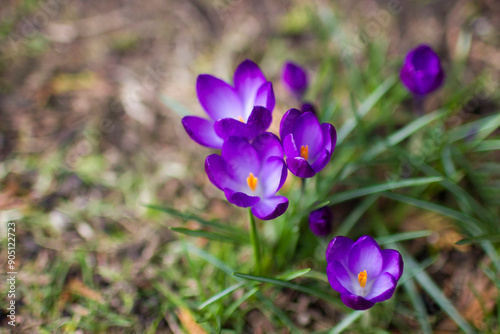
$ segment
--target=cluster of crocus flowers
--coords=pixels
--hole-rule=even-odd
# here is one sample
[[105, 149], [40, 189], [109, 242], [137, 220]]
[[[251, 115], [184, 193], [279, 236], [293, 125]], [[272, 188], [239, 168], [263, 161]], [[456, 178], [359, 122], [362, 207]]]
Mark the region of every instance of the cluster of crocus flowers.
[[[250, 207], [253, 215], [263, 220], [273, 219], [284, 213], [288, 206], [288, 200], [282, 196], [276, 196], [276, 192], [281, 188], [286, 178], [288, 169], [297, 176], [304, 178], [311, 177], [324, 168], [329, 161], [335, 147], [336, 139], [335, 127], [327, 123], [320, 124], [313, 112], [290, 109], [282, 119], [280, 129], [281, 140], [274, 135], [266, 131], [272, 120], [272, 111], [275, 105], [275, 98], [271, 82], [267, 81], [264, 75], [256, 64], [249, 60], [244, 60], [237, 68], [234, 75], [234, 86], [208, 74], [201, 74], [197, 80], [197, 92], [199, 101], [210, 119], [193, 116], [185, 116], [181, 122], [189, 136], [198, 143], [204, 146], [222, 149], [221, 155], [210, 155], [206, 160], [206, 171], [211, 182], [224, 192], [228, 202], [241, 207]], [[290, 70], [285, 71], [285, 77], [298, 98], [302, 97], [307, 87], [308, 80], [304, 71], [299, 67], [289, 64]], [[287, 157], [287, 165], [283, 159], [285, 153]], [[306, 106], [307, 110], [313, 109], [312, 105]]]
[[348, 237], [338, 236], [331, 240], [326, 250], [327, 276], [331, 286], [334, 290], [340, 293], [341, 299], [346, 306], [356, 310], [365, 310], [372, 307], [378, 302], [384, 301], [392, 297], [398, 282], [403, 272], [403, 263], [401, 254], [397, 250], [387, 249], [381, 250], [376, 241], [369, 236], [363, 236], [355, 242]]
[[[319, 122], [313, 105], [302, 100], [309, 84], [307, 73], [297, 64], [287, 61], [282, 72], [282, 82], [301, 104], [301, 109], [290, 108], [280, 121], [279, 139], [274, 133], [266, 132], [271, 123], [275, 100], [272, 84], [265, 77], [256, 64], [246, 59], [238, 67], [234, 75], [234, 86], [207, 74], [199, 75], [197, 82], [197, 96], [209, 119], [192, 116], [183, 117], [182, 123], [186, 131], [193, 140], [204, 146], [221, 149], [221, 153], [209, 155], [205, 162], [205, 170], [210, 181], [223, 192], [229, 202], [240, 207], [250, 208], [251, 237], [256, 258], [256, 267], [260, 263], [257, 237], [252, 237], [255, 233], [254, 215], [262, 220], [269, 220], [280, 216], [287, 210], [289, 203], [287, 197], [276, 195], [286, 180], [288, 171], [300, 178], [311, 178], [326, 167], [336, 147], [337, 134], [332, 124]], [[403, 261], [399, 251], [388, 249], [382, 250], [374, 239], [368, 236], [361, 237], [355, 242], [347, 237], [337, 236], [330, 241], [326, 252], [327, 276], [332, 288], [340, 293], [341, 301], [354, 310], [364, 310], [392, 297], [403, 271]], [[427, 46], [423, 45], [408, 53], [401, 74], [401, 80], [415, 95], [421, 97], [435, 90], [442, 84], [444, 76], [438, 56]], [[333, 212], [326, 206], [313, 211], [309, 215], [309, 227], [315, 235], [324, 237], [332, 232]]]

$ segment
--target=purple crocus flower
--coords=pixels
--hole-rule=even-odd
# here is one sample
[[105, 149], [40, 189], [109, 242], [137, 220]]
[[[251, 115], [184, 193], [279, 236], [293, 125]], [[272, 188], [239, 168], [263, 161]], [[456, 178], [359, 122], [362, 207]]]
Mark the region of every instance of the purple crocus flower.
[[272, 119], [271, 113], [275, 105], [275, 99], [272, 84], [268, 81], [255, 63], [249, 60], [245, 60], [237, 68], [234, 75], [234, 87], [219, 79], [207, 74], [199, 75], [197, 81], [197, 93], [200, 103], [211, 119], [206, 119], [194, 116], [187, 116], [182, 119], [182, 123], [186, 131], [192, 139], [201, 145], [214, 148], [221, 148], [224, 140], [231, 136], [245, 137], [250, 140], [259, 134], [264, 133], [271, 123]]
[[308, 87], [308, 78], [306, 73], [304, 69], [297, 64], [287, 60], [283, 67], [282, 74], [282, 81], [286, 89], [290, 91], [297, 99], [301, 100]]
[[441, 86], [444, 80], [444, 74], [439, 57], [428, 45], [423, 44], [410, 51], [407, 55], [400, 73], [400, 77], [404, 85], [413, 93], [417, 96], [423, 96], [432, 92]]
[[284, 152], [287, 157], [286, 161], [289, 169], [294, 175], [304, 178], [308, 178], [313, 176], [324, 168], [329, 161], [334, 150], [337, 136], [335, 128], [331, 124], [325, 123], [320, 124], [316, 116], [311, 112], [303, 112], [293, 108], [286, 112], [281, 121], [280, 128], [280, 136], [283, 141]]
[[355, 310], [365, 310], [374, 306], [376, 302], [384, 301], [392, 297], [398, 281], [402, 275], [404, 266], [401, 255], [398, 251], [390, 249], [381, 250], [376, 241], [371, 236], [363, 236], [355, 242], [347, 237], [339, 236], [332, 239], [329, 244], [326, 253], [327, 268], [326, 270], [328, 279], [332, 288], [339, 293], [344, 304]]
[[210, 180], [215, 186], [224, 191], [227, 200], [233, 204], [242, 207], [251, 207], [253, 215], [263, 220], [269, 220], [277, 217], [284, 213], [288, 206], [288, 198], [281, 196], [275, 196], [276, 192], [283, 186], [287, 176], [287, 170], [283, 158], [283, 150], [279, 140], [274, 134], [267, 132], [258, 136], [250, 143], [247, 139], [239, 137], [230, 137], [223, 143], [221, 155], [214, 154], [207, 157], [205, 164], [205, 170]]
[[316, 235], [322, 237], [327, 236], [332, 230], [333, 214], [331, 208], [327, 206], [323, 207], [313, 211], [309, 215], [309, 226], [312, 232]]

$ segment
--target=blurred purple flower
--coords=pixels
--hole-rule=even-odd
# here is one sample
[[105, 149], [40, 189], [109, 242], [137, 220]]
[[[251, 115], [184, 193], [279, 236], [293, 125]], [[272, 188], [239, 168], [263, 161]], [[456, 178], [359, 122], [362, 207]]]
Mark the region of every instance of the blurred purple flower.
[[308, 78], [306, 73], [304, 69], [297, 64], [287, 60], [283, 67], [282, 74], [282, 81], [286, 89], [290, 91], [297, 99], [301, 100], [308, 87]]
[[286, 112], [281, 121], [280, 128], [280, 136], [283, 142], [284, 151], [287, 158], [286, 160], [289, 170], [295, 175], [299, 177], [306, 178], [312, 177], [326, 166], [330, 159], [335, 147], [337, 137], [335, 128], [331, 124], [325, 123], [320, 124], [316, 116], [311, 112], [302, 113], [301, 111], [292, 108]]
[[227, 200], [233, 204], [242, 207], [252, 207], [252, 213], [260, 219], [265, 220], [276, 218], [285, 212], [288, 206], [288, 198], [281, 196], [275, 196], [276, 192], [283, 186], [287, 176], [287, 169], [283, 159], [283, 151], [280, 141], [274, 134], [267, 132], [258, 136], [250, 143], [247, 139], [239, 137], [230, 137], [223, 143], [221, 155], [214, 154], [207, 157], [205, 164], [205, 170], [210, 180], [215, 186], [224, 191]]
[[421, 45], [410, 51], [407, 55], [400, 73], [400, 77], [404, 85], [413, 93], [418, 96], [426, 95], [432, 92], [441, 86], [444, 80], [444, 74], [439, 57], [428, 45]]
[[332, 288], [339, 293], [344, 304], [355, 310], [365, 310], [374, 306], [376, 302], [382, 302], [392, 297], [398, 281], [402, 275], [404, 266], [401, 254], [397, 250], [387, 249], [381, 250], [376, 241], [371, 236], [363, 236], [355, 242], [347, 237], [339, 236], [332, 239], [329, 244], [326, 253], [327, 268], [326, 270], [328, 279]]
[[333, 214], [331, 208], [327, 206], [326, 206], [311, 212], [309, 215], [309, 226], [312, 232], [316, 235], [321, 237], [326, 236], [332, 231]]
[[197, 93], [200, 103], [210, 118], [206, 119], [194, 116], [187, 116], [182, 119], [182, 123], [189, 136], [200, 145], [216, 148], [221, 148], [224, 140], [231, 136], [243, 137], [250, 140], [262, 133], [268, 128], [272, 120], [271, 114], [275, 104], [275, 100], [272, 83], [267, 80], [255, 63], [249, 60], [245, 60], [237, 68], [234, 75], [234, 87], [219, 79], [207, 74], [199, 75], [197, 81]]

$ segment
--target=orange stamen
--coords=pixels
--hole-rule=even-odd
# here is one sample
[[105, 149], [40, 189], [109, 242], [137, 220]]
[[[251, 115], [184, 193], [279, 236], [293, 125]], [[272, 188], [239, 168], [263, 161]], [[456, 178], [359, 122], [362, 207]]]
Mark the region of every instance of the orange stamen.
[[364, 288], [366, 284], [367, 280], [367, 274], [366, 269], [358, 274], [358, 280], [361, 287]]
[[239, 121], [243, 123], [245, 123], [244, 119], [240, 116], [239, 117]]
[[247, 178], [247, 183], [249, 187], [252, 191], [255, 191], [258, 182], [258, 178], [257, 178], [252, 174], [254, 173], [250, 173], [248, 177]]
[[301, 146], [300, 152], [300, 156], [306, 160], [308, 160], [309, 151], [308, 149], [308, 145], [304, 145], [306, 146]]

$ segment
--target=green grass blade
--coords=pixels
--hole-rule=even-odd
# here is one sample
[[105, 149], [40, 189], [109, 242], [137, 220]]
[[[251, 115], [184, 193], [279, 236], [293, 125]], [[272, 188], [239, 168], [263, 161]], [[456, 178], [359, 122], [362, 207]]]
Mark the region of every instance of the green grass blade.
[[485, 132], [489, 134], [500, 126], [500, 114], [496, 113], [494, 115], [485, 117], [473, 122], [467, 123], [459, 127], [450, 130], [448, 134], [450, 142], [454, 142], [465, 138], [470, 136], [474, 134]]
[[177, 233], [181, 233], [189, 236], [198, 237], [204, 238], [217, 241], [233, 243], [240, 243], [244, 241], [248, 242], [248, 240], [220, 234], [208, 231], [200, 230], [193, 230], [185, 228], [175, 227], [171, 227], [170, 230]]
[[181, 212], [175, 209], [168, 207], [150, 204], [148, 204], [143, 206], [153, 210], [157, 210], [168, 214], [172, 216], [180, 219], [184, 221], [192, 220], [197, 222], [205, 226], [211, 227], [215, 229], [223, 230], [229, 232], [239, 235], [241, 234], [243, 235], [247, 233], [234, 227], [226, 224], [221, 224], [217, 222], [204, 219], [194, 214]]
[[500, 241], [500, 234], [495, 234], [497, 235], [485, 235], [476, 237], [466, 238], [460, 240], [455, 243], [457, 245], [464, 245], [471, 244], [480, 243], [484, 241], [491, 241], [495, 242]]
[[419, 238], [428, 236], [432, 234], [432, 231], [428, 230], [427, 230], [422, 231], [408, 232], [389, 235], [376, 238], [377, 242], [381, 245], [389, 244], [390, 243]]
[[414, 133], [423, 128], [427, 126], [432, 122], [444, 116], [446, 114], [442, 111], [438, 110], [421, 117], [419, 117], [401, 129], [389, 136], [384, 140], [380, 141], [376, 144], [363, 155], [363, 160], [369, 161], [384, 151], [388, 148], [393, 146], [399, 143]]
[[337, 235], [347, 235], [355, 224], [362, 216], [366, 211], [379, 197], [379, 195], [371, 195], [362, 201], [346, 218], [336, 232]]
[[496, 150], [500, 150], [500, 140], [485, 140], [480, 143], [474, 148], [474, 151], [478, 152], [491, 151]]
[[355, 311], [353, 312], [352, 312], [341, 320], [335, 327], [333, 327], [329, 334], [338, 334], [342, 332], [346, 329], [364, 313], [363, 311]]
[[294, 272], [283, 275], [279, 278], [285, 281], [289, 281], [305, 275], [311, 271], [311, 268], [305, 268], [307, 269], [302, 269]]
[[[358, 109], [357, 114], [359, 118], [363, 118], [373, 107], [388, 90], [397, 82], [396, 77], [392, 76], [385, 80], [366, 100], [362, 103]], [[348, 119], [339, 130], [337, 134], [337, 145], [343, 142], [344, 139], [350, 134], [357, 124], [356, 117], [351, 117], [353, 118]]]
[[330, 302], [334, 305], [344, 308], [343, 304], [337, 299], [329, 295], [323, 291], [319, 291], [306, 286], [301, 285], [282, 280], [271, 278], [257, 276], [239, 273], [236, 272], [232, 274], [237, 277], [264, 283], [267, 283], [299, 291]]
[[229, 294], [242, 287], [245, 285], [245, 282], [241, 282], [227, 288], [220, 292], [216, 294], [198, 306], [198, 310], [201, 310], [207, 306], [223, 298]]
[[427, 313], [424, 302], [421, 297], [418, 293], [413, 280], [407, 280], [403, 285], [408, 296], [414, 308], [417, 320], [419, 322], [422, 333], [428, 334], [432, 334], [432, 329], [428, 318]]
[[387, 183], [380, 184], [358, 189], [351, 190], [336, 194], [329, 197], [327, 199], [330, 203], [335, 204], [352, 199], [364, 196], [378, 193], [399, 188], [407, 187], [411, 187], [430, 184], [431, 183], [442, 181], [443, 177], [426, 177], [422, 178], [415, 178], [398, 181]]
[[465, 230], [474, 235], [477, 235], [481, 233], [481, 231], [477, 226], [481, 224], [479, 221], [472, 217], [464, 214], [458, 211], [436, 204], [428, 202], [414, 198], [404, 195], [392, 193], [384, 193], [383, 196], [387, 197], [394, 200], [402, 202], [431, 211], [435, 212], [440, 214], [454, 219], [459, 222], [461, 222], [460, 226]]
[[257, 297], [266, 308], [272, 313], [289, 329], [291, 333], [295, 334], [299, 334], [303, 332], [294, 325], [294, 324], [286, 314], [272, 302], [269, 298], [265, 297], [262, 293], [258, 292], [256, 294]]

